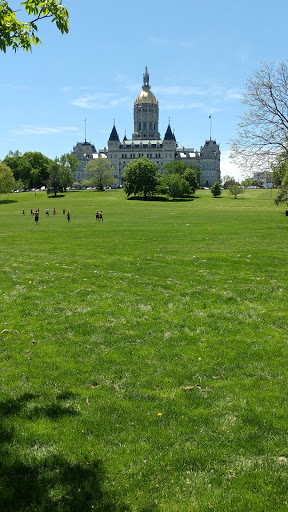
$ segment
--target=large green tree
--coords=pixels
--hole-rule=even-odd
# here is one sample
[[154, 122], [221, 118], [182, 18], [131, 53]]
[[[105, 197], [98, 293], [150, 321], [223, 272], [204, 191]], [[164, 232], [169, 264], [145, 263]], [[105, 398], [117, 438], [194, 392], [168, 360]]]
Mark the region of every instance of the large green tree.
[[173, 198], [173, 199], [182, 197], [187, 196], [191, 193], [191, 189], [188, 182], [181, 175], [177, 174], [169, 174], [160, 178], [160, 187], [156, 187], [160, 192]]
[[[49, 18], [54, 22], [62, 34], [68, 33], [69, 29], [68, 20], [69, 14], [67, 8], [62, 5], [62, 1], [58, 0], [26, 0], [19, 3], [19, 9], [15, 9], [11, 7], [11, 2], [4, 0], [0, 0], [0, 50], [4, 52], [10, 47], [16, 52], [19, 48], [27, 51], [32, 49], [32, 44], [37, 45], [41, 42], [37, 34], [39, 21]], [[26, 20], [19, 20], [19, 14]], [[24, 12], [20, 7], [24, 6]]]
[[200, 168], [196, 168], [200, 166], [193, 168], [191, 166], [187, 166], [187, 167], [183, 175], [183, 177], [187, 182], [189, 184], [191, 193], [194, 194], [197, 189], [199, 188], [200, 178]]
[[183, 175], [185, 172], [187, 168], [186, 162], [180, 160], [178, 161], [172, 161], [164, 165], [164, 173], [165, 175], [172, 174], [178, 174]]
[[12, 170], [4, 163], [0, 163], [0, 194], [4, 194], [12, 192], [15, 186], [15, 181]]
[[59, 158], [60, 172], [63, 189], [66, 191], [66, 189], [72, 185], [74, 180], [73, 177], [74, 173], [78, 170], [78, 166], [79, 164], [77, 158], [72, 154], [66, 153], [68, 154], [64, 154]]
[[16, 181], [21, 180], [23, 183], [25, 188], [40, 188], [41, 186], [45, 186], [49, 176], [49, 171], [52, 161], [52, 160], [39, 152], [27, 152], [22, 155], [19, 151], [13, 152], [10, 151], [8, 155], [4, 158], [3, 162], [11, 168], [13, 172]]
[[10, 167], [13, 173], [16, 182], [23, 182], [23, 188], [30, 189], [30, 180], [32, 169], [31, 163], [18, 151], [12, 152], [11, 150], [8, 155], [4, 158], [3, 162]]
[[194, 164], [190, 163], [188, 164], [184, 161], [178, 161], [176, 160], [164, 165], [164, 175], [173, 175], [177, 174], [186, 180], [190, 187], [190, 191], [193, 195], [199, 187], [200, 181], [200, 167], [198, 164]]
[[115, 182], [115, 178], [113, 174], [114, 169], [111, 165], [110, 161], [106, 158], [99, 155], [97, 159], [90, 159], [85, 168], [86, 175], [92, 186], [99, 188], [100, 190], [104, 190], [105, 187], [113, 185]]
[[132, 194], [137, 195], [144, 195], [145, 199], [149, 195], [155, 193], [156, 188], [158, 181], [158, 165], [147, 158], [143, 157], [138, 159], [131, 162], [125, 167], [123, 175], [124, 185], [124, 190], [128, 196]]
[[63, 188], [61, 176], [60, 166], [56, 158], [51, 164], [49, 168], [49, 177], [47, 183], [47, 193], [51, 193], [52, 192], [54, 193], [54, 197], [56, 197], [57, 193], [63, 191]]

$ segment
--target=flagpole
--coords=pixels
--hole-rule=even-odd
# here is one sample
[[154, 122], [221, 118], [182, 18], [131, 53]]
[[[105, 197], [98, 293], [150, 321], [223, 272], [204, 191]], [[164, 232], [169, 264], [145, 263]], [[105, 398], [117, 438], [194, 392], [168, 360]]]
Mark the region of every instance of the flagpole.
[[85, 144], [86, 142], [86, 117], [84, 118], [85, 128]]
[[212, 127], [212, 115], [209, 116], [210, 122], [210, 141], [211, 141]]

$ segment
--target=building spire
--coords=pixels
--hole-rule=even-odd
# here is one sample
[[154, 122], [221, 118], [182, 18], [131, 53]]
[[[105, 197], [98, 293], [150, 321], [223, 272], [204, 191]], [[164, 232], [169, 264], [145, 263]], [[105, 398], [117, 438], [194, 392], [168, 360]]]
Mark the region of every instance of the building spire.
[[148, 90], [146, 89], [150, 90], [151, 86], [150, 88], [149, 81], [149, 74], [147, 69], [147, 65], [145, 68], [145, 73], [143, 75], [143, 84], [142, 89], [144, 90]]
[[115, 123], [115, 119], [114, 121], [113, 127], [109, 138], [109, 139], [108, 143], [112, 141], [115, 142], [120, 142], [120, 141], [116, 128]]

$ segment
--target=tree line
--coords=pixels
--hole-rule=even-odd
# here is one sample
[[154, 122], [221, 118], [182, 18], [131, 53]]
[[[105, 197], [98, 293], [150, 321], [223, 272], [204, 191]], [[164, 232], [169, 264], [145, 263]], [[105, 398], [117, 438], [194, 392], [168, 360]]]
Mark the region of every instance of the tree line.
[[54, 193], [55, 196], [58, 192], [66, 191], [66, 189], [72, 185], [74, 180], [73, 175], [78, 169], [78, 159], [73, 155], [68, 153], [63, 155], [59, 158], [51, 159], [39, 152], [26, 152], [22, 154], [18, 151], [14, 152], [10, 151], [0, 164], [0, 193], [7, 193], [13, 190], [27, 190], [45, 187], [49, 193]]
[[[123, 187], [128, 197], [132, 195], [145, 197], [156, 195], [165, 195], [173, 198], [193, 195], [199, 187], [200, 171], [199, 165], [187, 164], [181, 161], [174, 161], [165, 165], [163, 174], [160, 174], [157, 164], [146, 158], [142, 157], [134, 160], [126, 165], [123, 172]], [[90, 160], [85, 168], [86, 178], [82, 183], [86, 186], [94, 186], [101, 190], [114, 184], [116, 180], [113, 173], [114, 169], [109, 160], [104, 156], [98, 155], [98, 158]]]
[[156, 194], [169, 196], [173, 199], [193, 195], [199, 187], [200, 173], [200, 169], [199, 165], [187, 164], [182, 161], [174, 161], [164, 165], [163, 174], [160, 174], [157, 164], [146, 158], [144, 157], [129, 163], [124, 169], [123, 178], [123, 185], [127, 196], [134, 195], [141, 195], [145, 198]]

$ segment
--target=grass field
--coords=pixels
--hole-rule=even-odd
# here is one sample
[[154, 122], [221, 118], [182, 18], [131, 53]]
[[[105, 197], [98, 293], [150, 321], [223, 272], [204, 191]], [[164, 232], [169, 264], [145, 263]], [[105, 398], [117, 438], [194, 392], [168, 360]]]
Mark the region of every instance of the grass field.
[[[287, 289], [288, 225], [285, 208], [274, 206], [271, 190], [248, 190], [236, 200], [224, 192], [223, 198], [214, 199], [209, 191], [199, 191], [193, 201], [128, 201], [123, 192], [72, 191], [55, 199], [42, 193], [23, 193], [0, 197], [1, 318], [0, 483], [0, 505], [3, 512], [87, 512], [205, 512], [280, 512], [288, 510], [288, 411], [287, 407], [288, 375]], [[37, 226], [29, 210], [40, 207], [40, 220]], [[95, 223], [95, 209], [103, 209], [104, 223]], [[62, 208], [71, 210], [71, 224], [62, 213]], [[50, 207], [50, 217], [43, 215], [46, 207]]]

